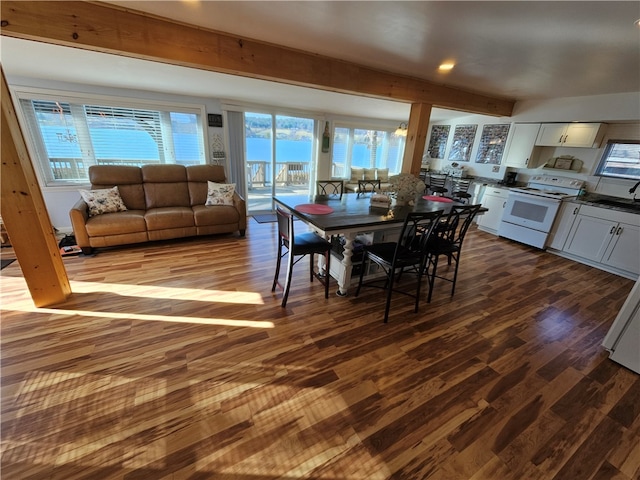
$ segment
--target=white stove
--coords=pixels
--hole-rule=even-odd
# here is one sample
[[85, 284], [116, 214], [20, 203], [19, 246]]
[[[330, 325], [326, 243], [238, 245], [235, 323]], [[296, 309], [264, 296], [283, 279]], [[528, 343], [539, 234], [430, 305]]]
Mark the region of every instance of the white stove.
[[526, 187], [515, 187], [510, 189], [510, 191], [539, 196], [549, 198], [563, 200], [561, 199], [577, 196], [584, 185], [584, 181], [575, 178], [542, 175], [538, 176], [533, 176]]
[[526, 187], [514, 187], [509, 190], [509, 195], [505, 204], [503, 216], [498, 231], [499, 236], [512, 239], [544, 250], [551, 229], [561, 203], [563, 199], [578, 196], [585, 182], [575, 178], [541, 175], [532, 177]]

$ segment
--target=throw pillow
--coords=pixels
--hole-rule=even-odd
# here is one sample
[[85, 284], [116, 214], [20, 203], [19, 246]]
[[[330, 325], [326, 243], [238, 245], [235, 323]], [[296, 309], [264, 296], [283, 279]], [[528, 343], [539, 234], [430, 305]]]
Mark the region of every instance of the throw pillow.
[[363, 179], [363, 168], [361, 168], [351, 167], [351, 170], [350, 183], [357, 183], [358, 181]]
[[387, 168], [378, 168], [377, 171], [377, 179], [381, 181], [381, 183], [388, 183], [389, 181], [389, 169]]
[[375, 180], [376, 178], [376, 169], [374, 168], [365, 168], [364, 171], [364, 180]]
[[227, 205], [233, 205], [233, 196], [235, 189], [235, 184], [222, 184], [208, 181], [208, 196], [205, 204], [206, 206]]
[[107, 189], [85, 190], [80, 189], [79, 192], [83, 200], [87, 203], [89, 210], [89, 216], [94, 216], [107, 213], [113, 213], [121, 211], [126, 211], [127, 209], [119, 193], [118, 186]]

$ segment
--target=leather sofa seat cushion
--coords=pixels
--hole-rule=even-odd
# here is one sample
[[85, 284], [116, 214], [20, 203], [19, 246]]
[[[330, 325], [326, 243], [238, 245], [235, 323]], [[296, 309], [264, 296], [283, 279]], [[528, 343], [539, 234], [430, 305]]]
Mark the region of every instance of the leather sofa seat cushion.
[[232, 224], [236, 223], [240, 220], [240, 216], [237, 210], [234, 206], [225, 206], [221, 205], [211, 206], [197, 205], [193, 207], [193, 212], [196, 226], [204, 226], [220, 224]]
[[122, 212], [102, 214], [92, 217], [87, 221], [86, 226], [87, 233], [92, 237], [117, 235], [133, 233], [146, 232], [147, 228], [145, 220], [145, 210], [128, 210]]
[[117, 185], [121, 197], [128, 210], [142, 210], [146, 209], [144, 190], [142, 186], [142, 175], [140, 167], [129, 166], [102, 165], [89, 167], [89, 179], [93, 189], [98, 189], [111, 188]]
[[168, 207], [154, 208], [147, 211], [144, 216], [146, 222], [147, 230], [159, 230], [189, 227], [194, 227], [194, 215], [192, 209], [189, 207], [173, 207]]

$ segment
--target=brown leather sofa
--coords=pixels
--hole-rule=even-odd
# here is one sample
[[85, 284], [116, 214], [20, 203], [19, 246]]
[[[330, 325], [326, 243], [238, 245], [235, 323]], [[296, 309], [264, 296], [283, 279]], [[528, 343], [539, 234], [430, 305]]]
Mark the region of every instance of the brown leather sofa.
[[117, 187], [127, 210], [90, 216], [87, 203], [81, 199], [71, 208], [70, 215], [77, 244], [86, 255], [95, 248], [195, 236], [238, 232], [244, 237], [246, 229], [246, 202], [237, 193], [233, 193], [233, 205], [205, 206], [208, 193], [208, 181], [225, 184], [225, 175], [223, 166], [206, 165], [186, 166], [173, 165], [146, 165], [142, 167], [102, 165], [89, 167], [89, 178], [92, 190]]

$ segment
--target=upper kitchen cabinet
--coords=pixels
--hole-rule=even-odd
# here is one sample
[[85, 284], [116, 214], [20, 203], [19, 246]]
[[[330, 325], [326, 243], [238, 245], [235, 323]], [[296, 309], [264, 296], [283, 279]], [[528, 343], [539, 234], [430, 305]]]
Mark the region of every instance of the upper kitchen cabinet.
[[541, 124], [535, 144], [537, 146], [572, 147], [597, 148], [604, 134], [605, 125], [600, 123], [549, 123], [547, 124]]
[[510, 167], [523, 168], [535, 168], [531, 161], [533, 151], [538, 135], [540, 128], [540, 124], [518, 123], [512, 124], [512, 132], [505, 158], [505, 165]]

